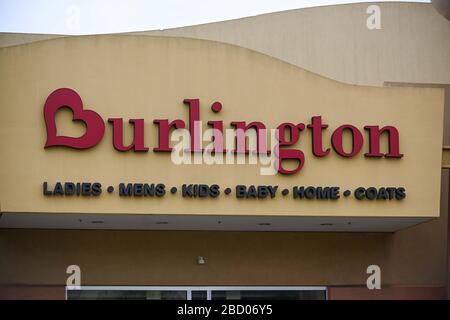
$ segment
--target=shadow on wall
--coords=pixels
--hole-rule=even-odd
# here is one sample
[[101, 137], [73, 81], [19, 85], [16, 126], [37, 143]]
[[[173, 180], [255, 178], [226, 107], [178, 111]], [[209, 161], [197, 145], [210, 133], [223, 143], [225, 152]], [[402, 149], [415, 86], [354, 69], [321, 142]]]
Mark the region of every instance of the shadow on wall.
[[435, 9], [443, 16], [448, 20], [450, 21], [450, 1], [448, 0], [432, 0], [432, 4]]

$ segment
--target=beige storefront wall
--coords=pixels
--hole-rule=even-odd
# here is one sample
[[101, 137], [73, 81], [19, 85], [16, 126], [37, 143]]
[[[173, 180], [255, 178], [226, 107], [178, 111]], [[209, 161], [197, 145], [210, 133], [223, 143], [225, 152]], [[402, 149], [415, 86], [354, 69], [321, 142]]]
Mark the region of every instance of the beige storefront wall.
[[[0, 193], [2, 212], [44, 212], [119, 213], [279, 215], [318, 216], [377, 216], [438, 217], [443, 120], [443, 90], [431, 88], [383, 88], [350, 86], [321, 77], [294, 66], [246, 49], [214, 42], [179, 38], [136, 36], [99, 36], [76, 38], [64, 38], [0, 50], [2, 75], [0, 81], [1, 99], [1, 141], [2, 157]], [[97, 111], [105, 120], [110, 117], [145, 119], [145, 142], [148, 147], [157, 147], [157, 131], [153, 119], [182, 119], [188, 122], [187, 108], [181, 102], [186, 98], [201, 98], [201, 120], [223, 120], [225, 128], [233, 121], [263, 121], [269, 129], [284, 122], [309, 123], [312, 116], [320, 115], [329, 126], [324, 135], [324, 147], [330, 147], [330, 134], [341, 124], [352, 124], [364, 132], [365, 125], [395, 126], [400, 134], [400, 150], [405, 156], [401, 159], [367, 158], [362, 154], [368, 151], [368, 135], [364, 133], [365, 141], [362, 151], [356, 157], [344, 158], [332, 151], [328, 157], [318, 158], [312, 155], [311, 136], [308, 130], [301, 134], [300, 143], [294, 146], [305, 153], [305, 165], [298, 174], [287, 176], [262, 176], [257, 165], [174, 165], [168, 153], [119, 153], [112, 147], [112, 129], [108, 125], [103, 139], [99, 145], [89, 150], [74, 150], [66, 148], [44, 148], [46, 137], [43, 110], [44, 101], [52, 91], [61, 87], [73, 88], [81, 95], [86, 109]], [[99, 198], [71, 197], [44, 197], [41, 184], [48, 180], [50, 189], [56, 182], [101, 182], [104, 186], [132, 182], [164, 183], [168, 187], [192, 183], [219, 184], [222, 189], [238, 185], [278, 185], [280, 189], [297, 185], [332, 186], [353, 190], [357, 187], [406, 187], [407, 198], [402, 201], [357, 201], [352, 197], [335, 201], [294, 201], [291, 197], [260, 200], [242, 200], [222, 195], [216, 199], [188, 199], [168, 194], [160, 199], [126, 199], [104, 192]], [[59, 112], [56, 118], [59, 135], [80, 136], [84, 127], [71, 124], [71, 112]], [[223, 110], [216, 115], [208, 108], [216, 99], [223, 103]], [[345, 136], [347, 148], [351, 148], [349, 136]], [[382, 151], [387, 152], [387, 145], [383, 142]]]
[[[444, 298], [449, 279], [448, 244], [449, 170], [443, 170], [441, 176], [440, 218], [393, 233], [378, 233], [230, 232], [207, 232], [67, 230], [0, 230], [0, 249], [4, 258], [0, 260], [0, 297], [64, 298], [65, 266], [76, 262], [81, 264], [85, 284], [149, 285], [154, 284], [197, 284], [302, 285], [306, 284], [329, 285], [329, 298], [428, 298]], [[370, 31], [360, 27], [364, 24], [366, 4], [323, 7], [277, 13], [213, 24], [169, 30], [144, 32], [146, 34], [191, 37], [226, 42], [259, 51], [330, 78], [349, 83], [382, 86], [388, 82], [392, 85], [444, 86], [450, 83], [449, 62], [450, 30], [449, 23], [428, 4], [406, 3], [376, 3], [382, 10], [382, 30]], [[367, 264], [379, 264], [382, 269], [382, 290], [374, 292], [364, 289]], [[56, 37], [52, 35], [0, 34], [0, 46], [10, 46]], [[109, 94], [90, 96], [91, 89], [76, 87], [87, 105], [98, 112]], [[450, 143], [449, 91], [447, 85], [444, 146]], [[111, 132], [107, 131], [102, 146], [81, 154], [89, 156], [104, 147], [108, 154], [114, 154], [111, 145]], [[163, 101], [167, 106], [175, 108], [177, 117], [186, 119], [180, 99], [181, 95], [175, 99]], [[42, 105], [44, 97], [55, 88], [47, 84], [47, 88], [34, 87], [33, 92]], [[40, 67], [33, 62], [29, 46], [15, 47], [16, 52], [28, 52], [28, 72]], [[207, 266], [199, 266], [194, 263], [197, 254], [206, 256]], [[41, 110], [32, 126], [44, 130]], [[43, 153], [43, 130], [35, 140], [40, 142], [34, 151]], [[155, 132], [150, 118], [146, 120], [150, 139], [154, 139]], [[219, 118], [226, 120], [225, 112], [231, 107], [227, 102]], [[126, 118], [139, 115], [129, 110], [120, 115]], [[142, 155], [143, 161], [147, 165], [154, 155]], [[69, 113], [62, 113], [60, 121], [70, 121]], [[35, 180], [36, 192], [40, 192], [41, 180]], [[59, 73], [54, 67], [41, 75]], [[98, 69], [89, 70], [84, 72], [92, 77]], [[62, 151], [68, 153], [62, 161], [75, 152]], [[165, 110], [162, 115], [170, 117], [169, 112]], [[144, 93], [146, 101], [152, 95]], [[214, 94], [210, 99], [222, 99]], [[89, 99], [100, 99], [93, 104]], [[55, 169], [62, 171], [60, 163]], [[24, 94], [20, 99], [30, 99]], [[20, 67], [11, 56], [16, 67]], [[12, 79], [20, 76], [14, 73]], [[111, 116], [107, 112], [101, 116]]]

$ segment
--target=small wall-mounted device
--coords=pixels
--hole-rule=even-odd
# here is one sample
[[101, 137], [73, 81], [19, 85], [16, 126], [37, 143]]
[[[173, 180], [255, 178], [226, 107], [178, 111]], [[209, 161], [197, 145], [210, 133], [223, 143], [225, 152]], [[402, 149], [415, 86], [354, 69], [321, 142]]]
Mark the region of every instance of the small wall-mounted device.
[[204, 257], [202, 256], [197, 256], [197, 264], [200, 265], [204, 265], [206, 262]]

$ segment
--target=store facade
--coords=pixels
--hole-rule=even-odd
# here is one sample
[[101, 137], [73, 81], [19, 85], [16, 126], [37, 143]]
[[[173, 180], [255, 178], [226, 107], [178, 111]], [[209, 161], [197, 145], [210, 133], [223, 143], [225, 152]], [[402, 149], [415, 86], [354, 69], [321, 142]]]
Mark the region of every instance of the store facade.
[[[0, 232], [2, 298], [84, 298], [209, 299], [279, 297], [303, 299], [447, 297], [448, 265], [448, 153], [444, 147], [449, 144], [448, 85], [405, 85], [405, 81], [382, 86], [356, 85], [333, 80], [276, 57], [225, 41], [176, 36], [127, 34], [59, 38], [0, 48], [1, 133]], [[67, 290], [67, 267], [76, 265], [80, 270], [82, 290]], [[380, 266], [382, 290], [367, 290], [368, 266]]]

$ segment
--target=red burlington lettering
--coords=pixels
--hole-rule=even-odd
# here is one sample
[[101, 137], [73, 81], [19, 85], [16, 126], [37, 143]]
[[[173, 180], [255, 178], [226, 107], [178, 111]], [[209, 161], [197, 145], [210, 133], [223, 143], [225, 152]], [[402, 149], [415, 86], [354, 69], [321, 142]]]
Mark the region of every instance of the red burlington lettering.
[[[47, 132], [47, 140], [45, 146], [45, 148], [56, 146], [64, 146], [77, 149], [87, 149], [93, 147], [99, 143], [104, 135], [105, 125], [100, 115], [91, 110], [84, 110], [82, 99], [74, 90], [67, 88], [61, 88], [52, 92], [48, 97], [44, 106], [44, 116]], [[57, 131], [55, 119], [56, 112], [63, 108], [69, 108], [73, 113], [73, 121], [82, 121], [86, 126], [86, 132], [81, 136], [76, 138], [57, 135]]]
[[330, 151], [330, 147], [323, 151], [322, 140], [322, 133], [323, 129], [325, 129], [329, 126], [326, 124], [322, 124], [322, 120], [321, 116], [314, 116], [311, 120], [311, 125], [310, 123], [307, 127], [312, 130], [311, 131], [312, 135], [312, 150], [314, 155], [318, 157], [323, 157], [328, 155]]
[[[295, 149], [282, 149], [281, 147], [293, 145], [298, 142], [300, 134], [299, 131], [303, 131], [305, 129], [305, 125], [302, 123], [295, 125], [291, 123], [284, 123], [278, 126], [278, 139], [280, 147], [278, 153], [277, 167], [277, 171], [282, 174], [293, 174], [301, 170], [304, 164], [305, 160], [304, 154], [302, 151]], [[293, 160], [297, 162], [296, 168], [289, 170], [283, 167], [283, 160]], [[286, 135], [287, 131], [289, 133]], [[289, 138], [285, 137], [288, 136]]]
[[184, 99], [184, 104], [188, 105], [189, 111], [189, 127], [191, 142], [191, 152], [202, 152], [201, 141], [201, 131], [200, 112], [199, 107], [200, 109], [200, 104], [199, 99]]
[[116, 150], [123, 152], [128, 151], [132, 149], [137, 152], [146, 152], [150, 149], [144, 146], [144, 119], [130, 119], [128, 123], [133, 124], [134, 128], [134, 132], [133, 141], [128, 146], [124, 146], [123, 141], [123, 118], [109, 118], [108, 122], [112, 123], [113, 129], [113, 145]]
[[[66, 88], [60, 88], [51, 93], [46, 100], [44, 107], [44, 116], [47, 132], [45, 148], [62, 146], [79, 149], [87, 149], [96, 146], [104, 136], [105, 124], [101, 116], [94, 111], [84, 109], [82, 99], [74, 90]], [[312, 116], [311, 123], [306, 126], [302, 123], [294, 124], [289, 122], [281, 123], [277, 128], [277, 141], [279, 148], [275, 148], [277, 171], [282, 174], [293, 174], [299, 172], [305, 164], [305, 156], [302, 150], [292, 147], [299, 141], [301, 132], [307, 127], [311, 131], [312, 141], [312, 154], [317, 157], [324, 157], [328, 155], [331, 149], [323, 145], [324, 130], [328, 128], [327, 124], [322, 123], [322, 116]], [[368, 131], [368, 151], [364, 156], [371, 157], [401, 158], [398, 129], [392, 126], [365, 125], [364, 129]], [[236, 137], [234, 153], [249, 153], [247, 135], [256, 133], [257, 148], [256, 152], [260, 154], [269, 154], [267, 143], [267, 130], [264, 122], [254, 121], [233, 121], [229, 124], [234, 128]], [[150, 149], [145, 146], [145, 119], [130, 119], [129, 123], [133, 125], [133, 140], [128, 145], [124, 145], [123, 118], [109, 118], [108, 122], [112, 124], [112, 141], [115, 149], [122, 152], [132, 150], [136, 152], [146, 152]], [[344, 124], [335, 129], [331, 136], [331, 145], [335, 152], [343, 157], [355, 157], [361, 150], [364, 143], [363, 135], [359, 129], [349, 124]], [[203, 152], [201, 131], [202, 125], [200, 118], [200, 99], [186, 99], [182, 101], [189, 109], [190, 152]], [[68, 137], [58, 135], [55, 119], [56, 112], [63, 108], [69, 108], [73, 114], [73, 121], [82, 121], [86, 126], [86, 132], [81, 137]], [[156, 119], [152, 122], [158, 126], [158, 145], [152, 151], [159, 152], [170, 152], [174, 149], [170, 146], [170, 135], [173, 130], [185, 129], [186, 123], [182, 120]], [[224, 152], [224, 125], [222, 120], [209, 120], [206, 124], [214, 130], [213, 139], [214, 152]], [[351, 150], [344, 150], [344, 132], [348, 132], [351, 137]], [[218, 114], [222, 109], [222, 104], [217, 100], [211, 106], [212, 113]], [[381, 139], [384, 135], [387, 139], [388, 147], [388, 153], [381, 152]], [[293, 166], [289, 167], [288, 163], [294, 162]]]
[[208, 121], [207, 124], [214, 130], [213, 143], [214, 148], [213, 151], [218, 153], [220, 152], [224, 152], [223, 143], [223, 121]]
[[[404, 155], [400, 153], [399, 140], [399, 132], [395, 127], [391, 126], [385, 126], [380, 129], [379, 126], [366, 126], [363, 128], [369, 131], [369, 152], [364, 154], [367, 157], [381, 157], [383, 156], [393, 158], [400, 158]], [[380, 138], [383, 133], [388, 134], [388, 147], [389, 153], [380, 153]]]
[[[363, 137], [360, 131], [355, 127], [351, 125], [345, 124], [347, 125], [342, 125], [336, 129], [332, 135], [332, 145], [335, 151], [340, 155], [344, 157], [352, 157], [359, 153], [363, 145]], [[352, 152], [346, 152], [343, 148], [343, 134], [344, 130], [350, 130], [352, 134]]]
[[169, 137], [171, 129], [185, 129], [185, 121], [178, 119], [173, 121], [169, 123], [168, 119], [157, 119], [152, 122], [158, 125], [158, 147], [153, 149], [153, 151], [158, 152], [170, 152], [174, 149], [170, 147], [170, 137]]
[[[224, 121], [221, 120], [217, 121], [208, 121], [207, 123], [213, 130], [213, 135], [212, 139], [213, 143], [213, 150], [208, 150], [209, 152], [216, 153], [222, 153], [224, 152], [223, 143], [223, 122]], [[218, 113], [222, 110], [222, 106], [221, 102], [217, 101], [211, 105], [211, 109], [214, 113]]]
[[236, 147], [235, 152], [240, 153], [248, 153], [249, 151], [246, 136], [250, 130], [255, 130], [257, 142], [257, 153], [262, 154], [267, 154], [267, 135], [266, 126], [262, 122], [256, 121], [252, 122], [247, 125], [245, 121], [233, 121], [230, 126], [234, 126], [236, 130]]

